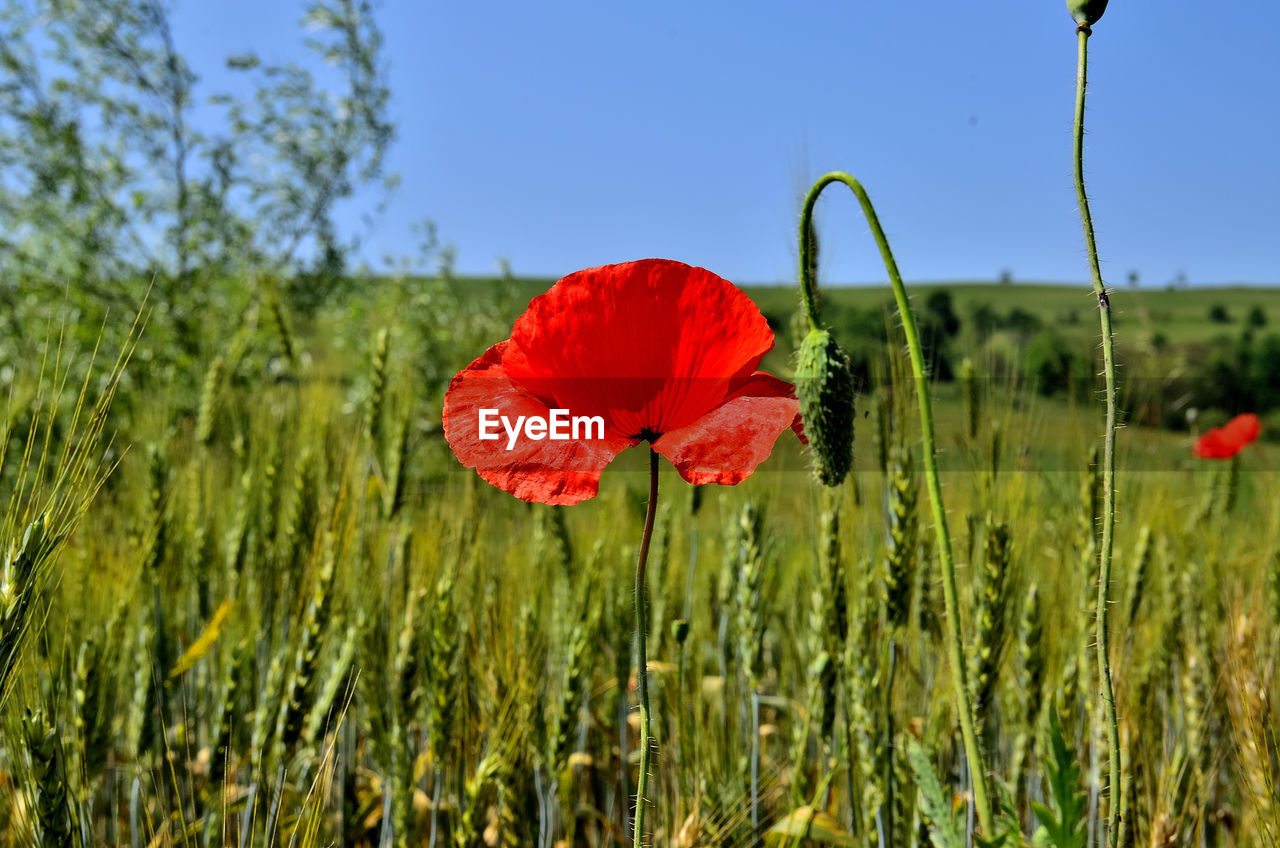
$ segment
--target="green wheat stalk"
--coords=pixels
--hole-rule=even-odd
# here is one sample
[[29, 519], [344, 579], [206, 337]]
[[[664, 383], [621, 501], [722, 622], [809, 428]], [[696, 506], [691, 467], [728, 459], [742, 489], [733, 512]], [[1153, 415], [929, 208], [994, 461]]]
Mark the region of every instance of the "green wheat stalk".
[[912, 457], [904, 447], [896, 447], [892, 453], [890, 463], [891, 470], [887, 498], [883, 589], [887, 621], [891, 630], [905, 626], [909, 621], [912, 580], [916, 554], [918, 526], [916, 503], [917, 496]]
[[268, 308], [270, 313], [272, 326], [282, 353], [291, 365], [296, 364], [296, 346], [287, 313], [281, 299], [277, 293], [272, 291], [268, 298]]
[[369, 395], [364, 424], [365, 434], [377, 452], [381, 452], [383, 428], [383, 408], [385, 395], [389, 340], [388, 330], [384, 326], [376, 335], [373, 353]]
[[1007, 524], [995, 521], [988, 515], [985, 524], [983, 568], [980, 589], [979, 609], [975, 629], [974, 672], [974, 706], [979, 726], [984, 725], [990, 717], [1004, 648], [1008, 599], [1010, 531]]
[[72, 848], [74, 828], [72, 820], [72, 803], [68, 793], [66, 757], [56, 724], [51, 722], [43, 709], [27, 710], [23, 718], [23, 732], [30, 769], [30, 781], [28, 791], [38, 827], [41, 848]]
[[1020, 623], [1016, 670], [1021, 703], [1022, 728], [1015, 742], [1013, 785], [1019, 811], [1025, 808], [1026, 797], [1025, 776], [1035, 750], [1036, 732], [1043, 705], [1042, 695], [1045, 677], [1046, 653], [1044, 642], [1044, 619], [1038, 587], [1032, 582], [1025, 599]]
[[226, 374], [226, 362], [224, 356], [219, 354], [211, 362], [202, 387], [198, 411], [195, 435], [196, 441], [203, 445], [209, 444], [213, 438], [218, 395], [224, 382]]

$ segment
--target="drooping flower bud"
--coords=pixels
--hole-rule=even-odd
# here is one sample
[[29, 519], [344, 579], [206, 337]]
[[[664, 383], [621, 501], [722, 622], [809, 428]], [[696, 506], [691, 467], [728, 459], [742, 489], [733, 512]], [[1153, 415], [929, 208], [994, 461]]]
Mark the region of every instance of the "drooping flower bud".
[[829, 332], [822, 330], [810, 330], [802, 342], [798, 354], [795, 382], [804, 429], [812, 450], [815, 472], [820, 482], [828, 486], [835, 486], [842, 482], [852, 465], [854, 430], [854, 383], [847, 356]]
[[1090, 26], [1101, 18], [1107, 7], [1109, 0], [1067, 0], [1067, 7], [1073, 19], [1080, 25]]

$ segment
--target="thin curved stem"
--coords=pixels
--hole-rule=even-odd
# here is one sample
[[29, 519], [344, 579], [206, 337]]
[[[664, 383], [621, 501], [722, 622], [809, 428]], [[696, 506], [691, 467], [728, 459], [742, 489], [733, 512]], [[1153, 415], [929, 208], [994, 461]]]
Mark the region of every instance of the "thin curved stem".
[[1113, 337], [1109, 299], [1102, 277], [1083, 173], [1083, 145], [1085, 102], [1087, 82], [1087, 44], [1091, 31], [1086, 24], [1078, 27], [1078, 49], [1074, 133], [1074, 178], [1094, 290], [1099, 304], [1107, 404], [1104, 443], [1102, 538], [1099, 566], [1095, 637], [1097, 653], [1097, 666], [1108, 736], [1109, 760], [1109, 844], [1114, 848], [1120, 844], [1124, 820], [1122, 808], [1126, 801], [1126, 794], [1122, 785], [1121, 748], [1109, 658], [1109, 591], [1111, 576], [1115, 507], [1115, 436], [1117, 421], [1116, 382]]
[[952, 674], [953, 696], [959, 718], [979, 822], [984, 835], [995, 835], [994, 823], [985, 780], [985, 768], [975, 730], [973, 712], [970, 706], [964, 652], [962, 646], [954, 563], [936, 461], [936, 443], [930, 393], [919, 336], [902, 279], [882, 228], [867, 193], [854, 177], [844, 172], [831, 172], [819, 179], [805, 198], [801, 218], [801, 280], [809, 275], [807, 245], [811, 233], [813, 209], [822, 190], [831, 183], [841, 182], [854, 192], [871, 229], [888, 272], [908, 345], [912, 369], [916, 385], [922, 432], [924, 467], [937, 539], [946, 611], [946, 637]]
[[802, 304], [810, 329], [819, 330], [819, 313], [814, 276], [814, 268], [813, 253], [815, 249], [815, 241], [811, 215], [806, 217], [802, 212], [802, 220], [800, 230], [800, 283], [802, 295]]
[[658, 454], [650, 447], [650, 488], [645, 523], [637, 561], [635, 585], [635, 634], [640, 727], [640, 760], [637, 780], [633, 843], [634, 848], [643, 848], [645, 835], [645, 812], [646, 796], [652, 752], [649, 698], [647, 672], [645, 592], [645, 568], [655, 520], [658, 490], [659, 471]]

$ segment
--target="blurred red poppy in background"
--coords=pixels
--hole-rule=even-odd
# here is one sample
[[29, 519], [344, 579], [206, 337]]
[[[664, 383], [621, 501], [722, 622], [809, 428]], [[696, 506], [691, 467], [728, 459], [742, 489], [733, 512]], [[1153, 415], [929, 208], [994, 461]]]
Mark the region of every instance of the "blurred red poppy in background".
[[[601, 471], [621, 450], [647, 441], [691, 483], [736, 484], [749, 476], [770, 453], [777, 437], [789, 427], [801, 434], [798, 406], [792, 385], [755, 369], [775, 340], [765, 319], [746, 293], [711, 272], [670, 260], [649, 259], [583, 270], [565, 277], [533, 301], [514, 325], [510, 339], [492, 347], [453, 378], [445, 397], [443, 421], [446, 438], [456, 457], [490, 483], [526, 501], [569, 505], [595, 496]], [[576, 419], [602, 418], [602, 432], [585, 425], [577, 438], [553, 440], [540, 428], [522, 431], [517, 421], [550, 418], [552, 410], [563, 410]], [[481, 439], [480, 412], [488, 409], [486, 435]], [[493, 423], [498, 415], [506, 419], [501, 428]]]
[[1197, 455], [1203, 458], [1224, 459], [1233, 457], [1247, 445], [1257, 439], [1261, 430], [1260, 422], [1255, 414], [1245, 413], [1234, 418], [1222, 427], [1210, 429], [1197, 440], [1194, 450]]

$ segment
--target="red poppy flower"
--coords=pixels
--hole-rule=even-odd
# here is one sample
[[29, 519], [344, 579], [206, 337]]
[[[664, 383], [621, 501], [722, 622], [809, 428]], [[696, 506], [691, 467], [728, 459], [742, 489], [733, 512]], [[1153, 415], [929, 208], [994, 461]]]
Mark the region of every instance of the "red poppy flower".
[[1256, 414], [1246, 413], [1234, 418], [1222, 427], [1210, 429], [1197, 440], [1195, 447], [1195, 453], [1202, 458], [1225, 459], [1233, 457], [1248, 444], [1256, 440], [1262, 428]]
[[595, 496], [602, 470], [622, 450], [648, 440], [691, 483], [735, 484], [748, 477], [769, 454], [777, 437], [789, 427], [802, 433], [793, 386], [755, 368], [775, 341], [766, 320], [745, 293], [711, 272], [670, 260], [650, 259], [583, 270], [563, 278], [533, 301], [514, 325], [510, 339], [495, 345], [453, 378], [445, 397], [443, 420], [445, 436], [457, 458], [492, 484], [524, 500], [567, 505]]

